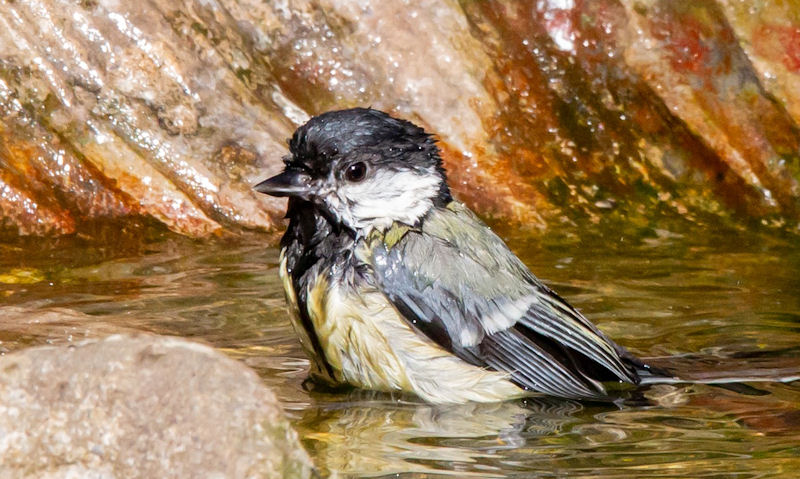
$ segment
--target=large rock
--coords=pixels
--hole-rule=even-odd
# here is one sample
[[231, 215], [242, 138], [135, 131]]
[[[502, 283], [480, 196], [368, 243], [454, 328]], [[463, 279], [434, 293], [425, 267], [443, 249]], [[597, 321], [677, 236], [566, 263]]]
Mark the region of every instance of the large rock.
[[312, 466], [274, 396], [250, 369], [206, 346], [174, 338], [145, 335], [128, 336], [116, 335], [97, 342], [87, 342], [75, 346], [30, 348], [0, 358], [0, 476], [6, 478], [76, 477], [107, 478], [140, 477], [269, 478], [304, 478], [313, 476]]
[[0, 3], [0, 227], [23, 234], [86, 232], [96, 219], [148, 217], [186, 235], [201, 236], [242, 228], [271, 229], [279, 223], [285, 202], [254, 193], [249, 186], [280, 169], [287, 136], [310, 115], [334, 108], [371, 105], [418, 122], [439, 136], [455, 192], [479, 212], [541, 227], [582, 218], [664, 228], [658, 217], [737, 226], [754, 222], [795, 228], [800, 220], [800, 8], [793, 2], [626, 0], [571, 1], [462, 1], [292, 0], [281, 2], [242, 0], [116, 1], [19, 0]]

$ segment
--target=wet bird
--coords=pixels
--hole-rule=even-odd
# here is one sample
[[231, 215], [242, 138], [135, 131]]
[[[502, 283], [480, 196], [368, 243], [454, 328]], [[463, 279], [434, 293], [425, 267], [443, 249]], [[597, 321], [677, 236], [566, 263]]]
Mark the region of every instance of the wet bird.
[[563, 299], [542, 283], [474, 213], [452, 197], [434, 138], [416, 125], [373, 109], [359, 108], [329, 112], [312, 118], [292, 135], [283, 172], [256, 185], [256, 191], [288, 199], [289, 226], [281, 241], [280, 271], [295, 328], [312, 361], [311, 376], [318, 381], [381, 391], [404, 391], [433, 403], [492, 402], [536, 394], [597, 400], [608, 399], [607, 385], [617, 383], [639, 384], [641, 376], [654, 375], [650, 367], [608, 338]]

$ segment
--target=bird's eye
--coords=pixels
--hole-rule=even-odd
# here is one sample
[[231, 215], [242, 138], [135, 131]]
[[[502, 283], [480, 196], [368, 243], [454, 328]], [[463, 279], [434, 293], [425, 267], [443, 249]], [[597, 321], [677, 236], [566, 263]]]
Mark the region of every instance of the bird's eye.
[[345, 177], [347, 181], [352, 182], [359, 182], [365, 178], [367, 170], [367, 165], [363, 162], [358, 162], [348, 166], [345, 172]]

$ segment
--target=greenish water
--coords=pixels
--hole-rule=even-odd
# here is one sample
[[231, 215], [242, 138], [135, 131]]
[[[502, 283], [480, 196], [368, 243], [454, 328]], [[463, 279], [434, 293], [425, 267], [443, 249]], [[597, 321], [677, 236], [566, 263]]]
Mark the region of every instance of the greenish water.
[[[303, 384], [307, 363], [288, 322], [276, 269], [278, 250], [263, 246], [264, 238], [248, 237], [236, 240], [195, 241], [150, 231], [145, 240], [133, 239], [134, 232], [108, 246], [77, 238], [54, 240], [21, 240], [0, 244], [0, 291], [5, 307], [0, 315], [0, 351], [5, 352], [34, 344], [74, 341], [86, 336], [136, 330], [175, 335], [207, 342], [254, 368], [283, 401], [306, 446], [323, 473], [338, 472], [341, 477], [468, 477], [675, 478], [755, 478], [796, 477], [800, 468], [800, 383], [750, 383], [730, 388], [702, 385], [658, 385], [644, 392], [649, 401], [617, 407], [558, 400], [543, 400], [484, 405], [430, 406], [408, 398], [357, 392], [337, 394], [305, 391]], [[685, 360], [696, 374], [718, 374], [721, 369], [793, 368], [800, 354], [800, 252], [796, 238], [726, 233], [649, 231], [645, 234], [585, 233], [569, 230], [531, 239], [500, 231], [532, 270], [622, 344], [641, 356], [701, 355], [702, 360]], [[53, 321], [45, 313], [56, 308], [69, 310]]]

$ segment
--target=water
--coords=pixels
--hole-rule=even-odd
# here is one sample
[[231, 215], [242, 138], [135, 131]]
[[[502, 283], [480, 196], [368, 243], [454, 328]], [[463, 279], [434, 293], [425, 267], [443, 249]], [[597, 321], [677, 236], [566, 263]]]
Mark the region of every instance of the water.
[[[648, 399], [617, 407], [550, 399], [482, 405], [430, 406], [412, 398], [355, 391], [344, 393], [308, 391], [303, 385], [307, 363], [288, 322], [277, 272], [277, 249], [264, 246], [268, 238], [252, 236], [229, 240], [195, 241], [145, 228], [125, 232], [112, 243], [79, 238], [20, 240], [0, 244], [0, 293], [5, 305], [0, 321], [0, 351], [5, 352], [36, 344], [61, 343], [117, 331], [145, 331], [180, 336], [207, 343], [253, 367], [279, 396], [323, 475], [337, 472], [340, 477], [429, 477], [714, 478], [760, 478], [797, 477], [800, 459], [800, 382], [740, 384], [725, 388], [707, 385], [658, 385], [644, 392]], [[728, 232], [649, 230], [631, 233], [623, 229], [591, 230], [567, 229], [536, 237], [499, 229], [531, 269], [622, 344], [641, 356], [700, 355], [705, 359], [685, 361], [697, 375], [718, 373], [720, 368], [792, 367], [800, 354], [800, 254], [794, 237]]]

